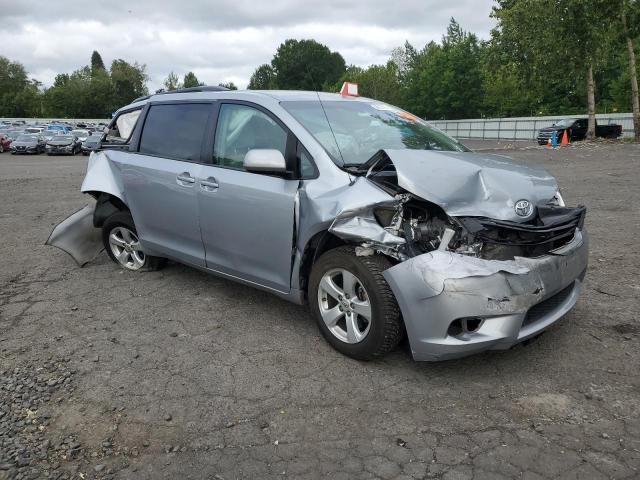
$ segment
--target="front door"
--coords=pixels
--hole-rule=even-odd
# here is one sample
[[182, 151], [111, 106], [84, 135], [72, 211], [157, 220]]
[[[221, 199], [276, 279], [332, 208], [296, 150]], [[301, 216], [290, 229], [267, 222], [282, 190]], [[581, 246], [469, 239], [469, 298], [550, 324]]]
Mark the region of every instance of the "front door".
[[294, 221], [294, 203], [299, 181], [264, 174], [250, 173], [243, 169], [244, 156], [249, 150], [259, 148], [279, 149], [285, 156], [288, 133], [277, 121], [264, 111], [245, 104], [223, 103], [220, 107], [216, 128], [212, 165], [202, 165], [201, 175], [197, 180], [197, 188], [201, 230], [206, 256], [206, 265], [211, 269], [283, 292], [289, 292], [293, 249]]

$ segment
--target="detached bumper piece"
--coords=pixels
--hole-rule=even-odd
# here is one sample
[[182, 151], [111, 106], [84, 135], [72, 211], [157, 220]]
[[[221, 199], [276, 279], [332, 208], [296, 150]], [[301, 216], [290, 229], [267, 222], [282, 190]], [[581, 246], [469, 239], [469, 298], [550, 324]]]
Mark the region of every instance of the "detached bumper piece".
[[588, 243], [586, 235], [582, 230], [576, 229], [570, 242], [550, 254], [535, 258], [516, 257], [512, 260], [486, 260], [445, 251], [435, 251], [416, 256], [385, 271], [384, 276], [394, 293], [401, 309], [414, 359], [424, 361], [435, 361], [461, 357], [486, 350], [506, 349], [540, 333], [564, 316], [575, 304], [581, 289], [588, 262]]
[[45, 244], [59, 248], [70, 255], [76, 262], [81, 267], [95, 258], [104, 248], [102, 241], [102, 233], [100, 229], [94, 227], [93, 221], [95, 205], [88, 205], [70, 216], [57, 225], [52, 231]]

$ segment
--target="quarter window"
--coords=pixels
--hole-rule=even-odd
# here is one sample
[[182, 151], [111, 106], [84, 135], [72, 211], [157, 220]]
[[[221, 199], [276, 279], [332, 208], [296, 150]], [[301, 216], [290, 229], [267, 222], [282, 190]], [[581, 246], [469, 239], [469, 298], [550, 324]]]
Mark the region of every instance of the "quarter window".
[[249, 106], [237, 104], [221, 104], [216, 130], [213, 157], [213, 162], [217, 165], [234, 168], [242, 168], [246, 153], [252, 149], [277, 149], [284, 155], [286, 154], [287, 132], [270, 117], [258, 109]]
[[110, 127], [106, 137], [106, 142], [110, 144], [126, 144], [129, 140], [142, 110], [138, 109], [132, 111], [120, 114]]
[[193, 104], [184, 103], [180, 104], [160, 104], [151, 106], [147, 115], [140, 141], [139, 151], [144, 154], [164, 157], [187, 161], [199, 161], [203, 139], [206, 131], [208, 116], [211, 109], [211, 104]]

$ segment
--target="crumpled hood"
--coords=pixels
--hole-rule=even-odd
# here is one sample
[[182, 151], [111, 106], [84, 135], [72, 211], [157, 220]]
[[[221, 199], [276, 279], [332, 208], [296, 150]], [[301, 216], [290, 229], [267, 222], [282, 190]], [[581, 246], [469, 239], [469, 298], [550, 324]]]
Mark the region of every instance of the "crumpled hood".
[[57, 146], [68, 146], [72, 144], [72, 141], [68, 140], [51, 140], [47, 142], [48, 145]]
[[557, 181], [543, 169], [520, 164], [505, 156], [464, 152], [444, 152], [428, 150], [398, 150], [386, 149], [385, 152], [395, 167], [400, 187], [417, 196], [440, 206], [451, 216], [482, 216], [501, 220], [524, 221], [515, 212], [515, 203], [524, 199], [535, 205], [546, 205], [557, 192]]

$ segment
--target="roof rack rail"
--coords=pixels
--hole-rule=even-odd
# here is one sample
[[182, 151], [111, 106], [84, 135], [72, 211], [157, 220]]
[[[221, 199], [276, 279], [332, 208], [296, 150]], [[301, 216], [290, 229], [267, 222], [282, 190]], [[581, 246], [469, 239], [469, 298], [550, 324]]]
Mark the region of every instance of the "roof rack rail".
[[154, 95], [168, 94], [181, 93], [198, 92], [219, 91], [226, 91], [230, 89], [222, 86], [210, 86], [202, 85], [204, 86], [191, 87], [178, 89], [167, 91], [163, 89], [157, 90], [154, 94], [142, 96], [135, 99], [130, 103], [134, 103], [148, 99]]

